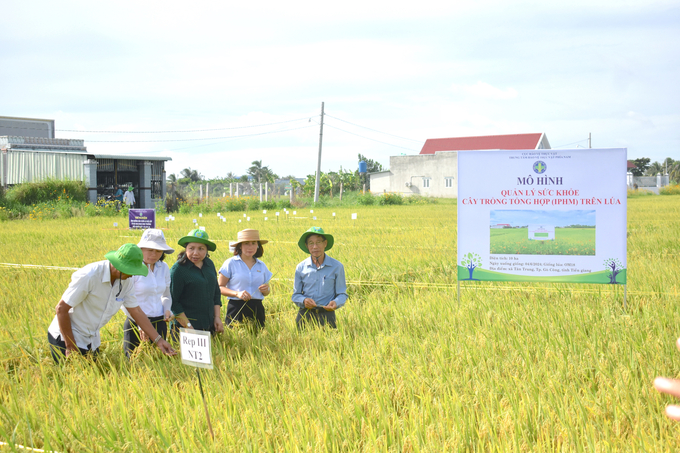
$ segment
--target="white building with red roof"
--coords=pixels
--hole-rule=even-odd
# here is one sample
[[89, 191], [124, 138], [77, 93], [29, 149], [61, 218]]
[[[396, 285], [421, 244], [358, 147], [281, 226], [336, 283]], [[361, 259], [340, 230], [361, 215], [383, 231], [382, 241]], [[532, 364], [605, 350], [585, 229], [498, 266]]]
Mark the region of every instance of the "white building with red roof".
[[453, 198], [457, 197], [457, 155], [458, 151], [475, 150], [523, 150], [550, 149], [550, 145], [544, 133], [521, 134], [427, 139], [419, 155], [390, 157], [390, 169], [382, 172], [369, 174], [371, 191], [375, 195], [387, 192], [410, 196], [415, 194], [423, 196], [444, 197]]

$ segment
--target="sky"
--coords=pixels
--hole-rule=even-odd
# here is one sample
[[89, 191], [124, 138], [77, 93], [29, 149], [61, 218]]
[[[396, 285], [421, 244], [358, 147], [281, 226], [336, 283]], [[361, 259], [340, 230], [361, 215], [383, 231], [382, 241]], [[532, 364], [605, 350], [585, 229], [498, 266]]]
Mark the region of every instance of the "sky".
[[528, 225], [542, 224], [557, 227], [564, 227], [572, 225], [583, 225], [596, 226], [596, 210], [574, 210], [562, 211], [554, 210], [550, 211], [536, 210], [496, 210], [490, 212], [490, 226], [501, 224], [509, 224], [514, 227]]
[[[189, 167], [210, 178], [244, 174], [256, 159], [280, 176], [314, 174], [322, 137], [322, 171], [357, 168], [359, 152], [389, 168], [389, 156], [418, 154], [427, 138], [545, 132], [553, 149], [587, 148], [590, 133], [593, 148], [628, 148], [628, 158], [649, 157], [653, 161], [680, 157], [680, 1], [608, 1], [535, 2], [509, 0], [396, 2], [355, 0], [331, 3], [300, 1], [223, 2], [131, 1], [104, 2], [3, 0], [3, 31], [0, 35], [0, 116], [55, 119], [58, 138], [83, 138], [90, 153], [172, 157], [165, 167], [168, 175]], [[322, 102], [325, 109], [323, 135], [320, 128]]]

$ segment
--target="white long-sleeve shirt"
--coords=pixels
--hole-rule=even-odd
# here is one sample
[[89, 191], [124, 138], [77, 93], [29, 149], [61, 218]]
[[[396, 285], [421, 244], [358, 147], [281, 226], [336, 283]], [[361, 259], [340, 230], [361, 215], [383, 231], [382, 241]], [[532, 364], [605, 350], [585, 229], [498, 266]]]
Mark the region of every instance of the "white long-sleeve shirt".
[[[155, 263], [153, 271], [150, 268], [147, 276], [136, 276], [130, 277], [134, 284], [135, 295], [140, 308], [149, 317], [154, 317], [163, 316], [166, 310], [170, 310], [172, 303], [170, 288], [170, 270], [167, 264], [161, 260]], [[126, 313], [128, 312], [123, 308]]]
[[131, 191], [126, 191], [123, 198], [124, 202], [125, 203], [130, 206], [134, 205], [135, 201], [134, 193]]

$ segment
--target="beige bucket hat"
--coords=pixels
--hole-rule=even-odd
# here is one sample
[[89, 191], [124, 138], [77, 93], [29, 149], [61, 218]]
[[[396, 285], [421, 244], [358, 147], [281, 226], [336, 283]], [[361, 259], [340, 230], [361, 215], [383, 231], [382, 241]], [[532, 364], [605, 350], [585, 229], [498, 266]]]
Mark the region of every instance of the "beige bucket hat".
[[254, 241], [258, 242], [262, 245], [268, 243], [268, 240], [264, 240], [260, 239], [259, 232], [258, 230], [250, 229], [245, 229], [237, 233], [237, 240], [233, 242], [230, 242], [230, 247], [234, 247], [238, 244], [244, 242], [249, 242]]
[[175, 250], [167, 245], [164, 235], [162, 231], [158, 229], [148, 229], [143, 232], [141, 239], [137, 245], [140, 248], [147, 248], [156, 250], [160, 250], [171, 255]]

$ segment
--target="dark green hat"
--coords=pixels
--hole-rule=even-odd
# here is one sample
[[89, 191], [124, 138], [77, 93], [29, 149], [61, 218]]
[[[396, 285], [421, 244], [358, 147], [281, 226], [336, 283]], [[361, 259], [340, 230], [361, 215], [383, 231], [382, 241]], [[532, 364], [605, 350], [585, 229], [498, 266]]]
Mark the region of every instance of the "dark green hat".
[[327, 242], [327, 246], [324, 251], [327, 251], [331, 249], [334, 243], [334, 239], [332, 235], [324, 233], [323, 229], [319, 227], [311, 227], [302, 235], [298, 242], [299, 247], [306, 253], [310, 253], [307, 247], [306, 242], [307, 238], [311, 235], [319, 235], [323, 237]]
[[201, 243], [206, 245], [209, 251], [216, 251], [216, 244], [209, 240], [209, 236], [207, 232], [200, 229], [193, 229], [185, 236], [181, 238], [177, 243], [181, 246], [186, 247], [186, 244], [194, 242], [195, 243]]
[[136, 244], [128, 243], [123, 245], [116, 251], [112, 251], [106, 254], [105, 257], [116, 269], [122, 273], [130, 275], [137, 275], [148, 276], [148, 269], [143, 262], [143, 254], [140, 248]]

